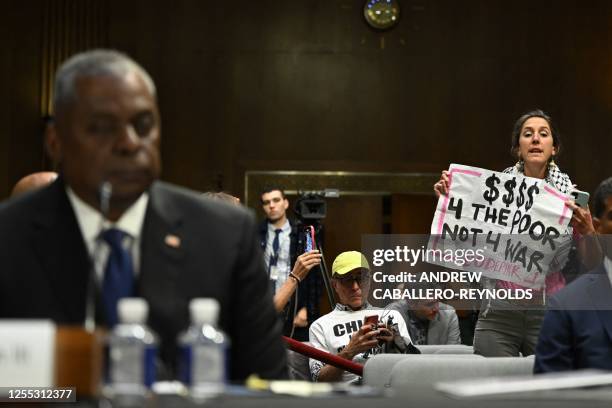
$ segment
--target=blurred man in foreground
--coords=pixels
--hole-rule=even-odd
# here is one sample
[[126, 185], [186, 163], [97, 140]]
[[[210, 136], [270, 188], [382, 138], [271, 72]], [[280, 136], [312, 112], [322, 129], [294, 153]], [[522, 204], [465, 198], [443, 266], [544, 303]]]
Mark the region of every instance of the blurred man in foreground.
[[244, 209], [201, 199], [198, 194], [158, 181], [161, 168], [159, 149], [161, 126], [154, 83], [148, 74], [130, 58], [116, 51], [98, 50], [76, 55], [64, 63], [57, 72], [54, 96], [55, 119], [47, 130], [47, 147], [60, 169], [60, 177], [48, 187], [0, 206], [0, 318], [49, 318], [60, 324], [82, 324], [86, 318], [86, 306], [90, 285], [95, 288], [95, 321], [110, 327], [117, 323], [116, 304], [121, 297], [142, 296], [149, 304], [149, 324], [161, 337], [161, 358], [171, 368], [176, 360], [176, 336], [189, 324], [188, 303], [194, 297], [212, 297], [220, 302], [220, 326], [231, 336], [231, 346], [229, 374], [232, 380], [242, 380], [253, 372], [265, 377], [282, 377], [286, 374], [284, 349], [257, 241], [254, 221]]

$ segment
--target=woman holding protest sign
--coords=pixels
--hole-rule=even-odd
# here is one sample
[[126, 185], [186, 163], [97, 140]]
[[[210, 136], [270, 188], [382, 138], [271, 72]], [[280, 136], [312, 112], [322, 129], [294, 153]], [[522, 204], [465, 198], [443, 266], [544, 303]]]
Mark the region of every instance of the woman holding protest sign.
[[[515, 303], [497, 300], [484, 302], [476, 326], [474, 340], [475, 353], [487, 356], [516, 356], [520, 353], [524, 356], [533, 354], [544, 314], [544, 306], [546, 297], [562, 288], [566, 281], [560, 270], [548, 271], [544, 288], [534, 292], [533, 299], [528, 303]], [[520, 175], [542, 179], [554, 186], [564, 194], [569, 194], [574, 187], [569, 177], [559, 169], [554, 159], [559, 154], [561, 146], [560, 137], [553, 125], [550, 116], [540, 110], [534, 110], [523, 115], [516, 121], [512, 134], [511, 153], [519, 160], [515, 165], [504, 170], [504, 173]], [[580, 235], [592, 234], [594, 231], [588, 206], [582, 209], [569, 199], [565, 204], [573, 210], [573, 216], [565, 233], [572, 236], [575, 242]], [[443, 171], [440, 180], [434, 184], [434, 191], [438, 197], [449, 192], [449, 171]], [[492, 284], [503, 289], [518, 289], [520, 285], [510, 282], [499, 280]]]

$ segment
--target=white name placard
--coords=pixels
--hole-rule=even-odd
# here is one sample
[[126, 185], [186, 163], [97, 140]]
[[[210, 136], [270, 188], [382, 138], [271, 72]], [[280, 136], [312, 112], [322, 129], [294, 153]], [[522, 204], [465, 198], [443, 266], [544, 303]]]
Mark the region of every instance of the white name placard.
[[7, 387], [50, 387], [54, 386], [54, 362], [56, 329], [54, 322], [47, 320], [0, 320], [0, 387]]

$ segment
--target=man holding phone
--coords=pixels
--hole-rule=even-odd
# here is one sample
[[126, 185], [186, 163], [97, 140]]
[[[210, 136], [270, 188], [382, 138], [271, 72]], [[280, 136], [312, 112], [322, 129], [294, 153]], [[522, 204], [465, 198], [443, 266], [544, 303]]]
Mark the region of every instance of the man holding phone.
[[[339, 300], [333, 311], [316, 320], [310, 327], [310, 341], [314, 347], [362, 364], [372, 355], [383, 353], [418, 353], [417, 349], [411, 345], [411, 340], [404, 321], [400, 313], [394, 310], [384, 310], [375, 308], [368, 304], [370, 270], [368, 262], [362, 253], [355, 251], [347, 251], [337, 256], [332, 267], [332, 284]], [[310, 358], [311, 375], [314, 381], [324, 382], [339, 381], [354, 383], [360, 383], [360, 377], [336, 367]]]
[[317, 276], [309, 273], [311, 269], [320, 264], [322, 255], [316, 249], [297, 255], [300, 250], [298, 246], [298, 229], [287, 216], [289, 202], [285, 195], [283, 190], [278, 187], [270, 187], [262, 191], [261, 198], [262, 207], [267, 219], [261, 224], [259, 232], [261, 245], [264, 252], [264, 260], [274, 295], [274, 302], [276, 310], [280, 313], [284, 313], [284, 335], [303, 341], [308, 339], [308, 324], [318, 316], [318, 292], [313, 287], [320, 284]]

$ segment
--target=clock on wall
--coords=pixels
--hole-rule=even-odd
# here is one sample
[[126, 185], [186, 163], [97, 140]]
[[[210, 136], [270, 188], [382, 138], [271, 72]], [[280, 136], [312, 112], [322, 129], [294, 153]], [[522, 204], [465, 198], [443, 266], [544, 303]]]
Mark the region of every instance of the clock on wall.
[[364, 6], [364, 16], [367, 23], [375, 29], [385, 30], [394, 27], [399, 22], [400, 10], [397, 0], [367, 0]]

